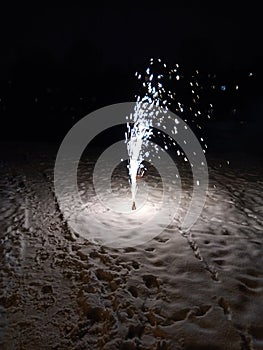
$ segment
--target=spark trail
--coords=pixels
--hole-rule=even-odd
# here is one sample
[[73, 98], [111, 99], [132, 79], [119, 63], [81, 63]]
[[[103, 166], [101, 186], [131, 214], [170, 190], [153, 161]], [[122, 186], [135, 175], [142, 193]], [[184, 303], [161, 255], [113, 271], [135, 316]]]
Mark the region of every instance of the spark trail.
[[[160, 157], [159, 151], [167, 150], [172, 147], [177, 147], [175, 140], [163, 134], [159, 131], [158, 136], [163, 139], [163, 149], [156, 144], [153, 148], [149, 148], [149, 141], [156, 136], [153, 131], [154, 127], [158, 128], [162, 125], [165, 130], [165, 119], [169, 118], [169, 109], [176, 113], [199, 134], [202, 132], [203, 127], [202, 123], [210, 119], [214, 111], [214, 104], [208, 102], [214, 89], [214, 85], [211, 85], [205, 76], [201, 74], [198, 69], [187, 75], [177, 63], [171, 68], [159, 58], [155, 60], [151, 57], [149, 65], [145, 71], [140, 73], [136, 71], [135, 75], [142, 84], [140, 93], [136, 96], [136, 102], [134, 111], [131, 115], [126, 117], [127, 123], [127, 131], [125, 134], [129, 162], [128, 168], [132, 199], [132, 210], [136, 210], [136, 206], [135, 201], [137, 189], [137, 179], [143, 176], [146, 169], [143, 163], [145, 159], [151, 163], [151, 159], [157, 156]], [[202, 134], [199, 139], [205, 154], [207, 147], [204, 136]], [[184, 161], [188, 161], [182, 149], [178, 147], [176, 154], [183, 157]], [[175, 119], [175, 125], [172, 134], [176, 135], [178, 120]], [[210, 73], [208, 77], [210, 80]]]

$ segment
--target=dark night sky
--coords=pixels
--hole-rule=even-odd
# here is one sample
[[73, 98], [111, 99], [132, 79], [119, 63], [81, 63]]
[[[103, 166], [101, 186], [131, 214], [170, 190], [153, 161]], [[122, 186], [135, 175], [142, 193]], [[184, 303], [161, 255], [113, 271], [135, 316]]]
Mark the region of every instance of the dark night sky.
[[146, 59], [152, 56], [159, 56], [171, 61], [182, 60], [191, 64], [218, 66], [223, 69], [238, 67], [256, 66], [263, 57], [261, 37], [261, 10], [251, 2], [239, 3], [235, 5], [231, 2], [226, 5], [215, 5], [213, 1], [209, 6], [191, 5], [182, 5], [182, 2], [177, 5], [151, 5], [129, 2], [125, 6], [115, 5], [111, 3], [106, 5], [90, 5], [88, 0], [84, 6], [72, 1], [72, 5], [57, 6], [40, 5], [37, 1], [34, 7], [22, 5], [15, 6], [11, 5], [1, 13], [1, 47], [0, 72], [2, 77], [10, 71], [18, 61], [25, 58], [30, 59], [33, 53], [38, 51], [55, 60], [59, 63], [65, 62], [70, 52], [80, 42], [88, 43], [97, 50], [104, 67], [110, 64], [118, 64], [123, 65], [144, 63]]
[[[10, 2], [0, 10], [0, 117], [5, 121], [4, 137], [17, 137], [22, 134], [26, 137], [52, 134], [53, 129], [55, 135], [64, 123], [61, 136], [71, 127], [75, 120], [104, 105], [131, 100], [136, 92], [133, 80], [135, 71], [147, 65], [151, 57], [159, 57], [171, 65], [179, 63], [190, 70], [197, 68], [207, 72], [220, 72], [226, 76], [234, 71], [246, 74], [250, 71], [256, 72], [253, 89], [248, 85], [241, 98], [243, 105], [243, 117], [247, 110], [251, 110], [251, 101], [257, 93], [256, 103], [253, 102], [254, 115], [258, 103], [263, 111], [261, 84], [263, 51], [262, 44], [262, 13], [260, 7], [252, 2], [221, 2], [217, 4], [211, 1], [208, 5], [201, 2], [192, 2], [174, 1], [172, 7], [169, 2], [159, 1], [159, 5], [149, 2], [127, 2], [121, 6], [113, 2], [97, 3], [72, 1], [71, 4], [55, 5], [37, 2], [33, 5], [27, 5], [23, 2], [17, 3]], [[250, 92], [247, 105], [242, 99]], [[50, 131], [50, 122], [53, 126]], [[53, 89], [50, 94], [49, 88]]]

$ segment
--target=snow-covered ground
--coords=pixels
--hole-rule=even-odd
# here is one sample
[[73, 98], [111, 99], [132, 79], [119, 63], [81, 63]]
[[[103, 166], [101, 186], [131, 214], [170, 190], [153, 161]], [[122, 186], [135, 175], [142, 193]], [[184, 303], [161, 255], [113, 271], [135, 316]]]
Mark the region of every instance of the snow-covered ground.
[[[160, 349], [263, 349], [263, 255], [262, 244], [263, 222], [263, 167], [259, 159], [243, 159], [234, 155], [227, 166], [225, 157], [208, 157], [209, 173], [209, 189], [206, 204], [200, 218], [188, 234], [182, 233], [175, 222], [160, 235], [142, 245], [118, 249], [101, 247], [72, 232], [60, 211], [53, 185], [53, 172], [56, 150], [51, 145], [40, 144], [36, 145], [2, 146], [1, 151], [0, 176], [1, 191], [0, 232], [1, 244], [0, 349], [95, 349]], [[88, 173], [92, 166], [94, 158], [80, 166], [79, 175], [80, 190], [91, 199], [94, 195]], [[190, 194], [191, 178], [186, 169], [182, 168], [181, 178], [184, 182], [184, 195], [180, 211]], [[125, 172], [120, 171], [115, 180], [115, 191], [121, 183], [123, 191], [126, 183]], [[148, 181], [158, 183], [158, 176], [149, 174]]]

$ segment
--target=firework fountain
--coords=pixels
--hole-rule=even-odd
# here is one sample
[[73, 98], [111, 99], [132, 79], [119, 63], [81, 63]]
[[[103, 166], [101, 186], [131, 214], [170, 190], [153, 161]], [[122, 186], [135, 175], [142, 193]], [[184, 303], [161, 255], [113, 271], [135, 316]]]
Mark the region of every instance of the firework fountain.
[[[158, 127], [162, 124], [165, 130], [165, 116], [169, 111], [168, 107], [175, 98], [176, 94], [167, 89], [167, 80], [171, 80], [173, 74], [176, 80], [180, 80], [181, 76], [178, 71], [179, 67], [178, 63], [174, 69], [168, 69], [166, 64], [159, 59], [156, 63], [152, 58], [149, 66], [146, 70], [143, 79], [143, 75], [136, 72], [136, 76], [139, 80], [143, 80], [143, 92], [141, 97], [138, 94], [133, 114], [125, 118], [130, 119], [127, 123], [127, 131], [125, 135], [129, 160], [128, 168], [130, 180], [132, 200], [132, 210], [136, 210], [135, 200], [137, 189], [137, 179], [142, 177], [146, 169], [143, 163], [146, 159], [151, 161], [151, 157], [155, 157], [158, 153], [160, 149], [156, 144], [153, 150], [149, 147], [149, 140], [154, 137], [153, 132], [154, 125]], [[178, 102], [179, 111], [183, 113], [183, 104]], [[168, 150], [169, 138], [164, 143], [164, 148]], [[173, 132], [176, 133], [176, 126]], [[197, 94], [197, 99], [200, 97]]]

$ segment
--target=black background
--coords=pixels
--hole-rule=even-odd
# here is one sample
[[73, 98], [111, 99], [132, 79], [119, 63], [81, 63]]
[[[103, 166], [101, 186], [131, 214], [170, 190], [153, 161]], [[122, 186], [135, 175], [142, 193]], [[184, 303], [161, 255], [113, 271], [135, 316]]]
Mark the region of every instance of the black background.
[[134, 100], [134, 96], [138, 91], [138, 83], [133, 74], [138, 70], [145, 69], [151, 57], [161, 58], [171, 66], [179, 62], [187, 73], [198, 68], [204, 75], [215, 72], [217, 85], [224, 84], [228, 87], [237, 83], [241, 86], [237, 96], [227, 90], [223, 94], [218, 87], [214, 97], [216, 107], [212, 120], [206, 123], [205, 130], [212, 149], [221, 149], [235, 145], [234, 150], [260, 152], [261, 148], [263, 102], [262, 101], [262, 14], [258, 4], [251, 2], [208, 4], [193, 2], [156, 3], [148, 2], [128, 2], [123, 4], [110, 2], [93, 3], [88, 1], [84, 3], [75, 2], [58, 5], [36, 2], [33, 6], [22, 3], [10, 3], [1, 9], [0, 33], [1, 54], [0, 59], [0, 90], [1, 140], [36, 140], [60, 142], [75, 122], [93, 110], [110, 104]]

